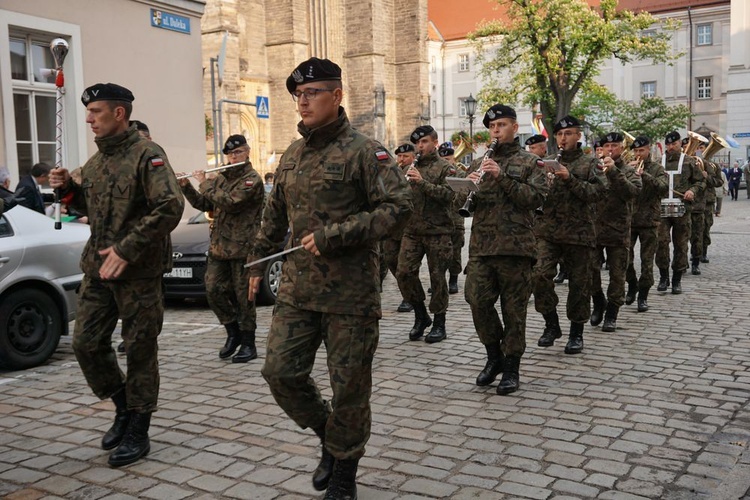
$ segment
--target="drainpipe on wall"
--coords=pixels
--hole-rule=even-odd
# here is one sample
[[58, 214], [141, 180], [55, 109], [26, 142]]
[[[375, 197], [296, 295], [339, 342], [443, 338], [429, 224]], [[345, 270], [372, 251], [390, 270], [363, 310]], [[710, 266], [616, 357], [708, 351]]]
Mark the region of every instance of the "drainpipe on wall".
[[442, 39], [441, 46], [441, 95], [442, 137], [445, 142], [446, 140], [446, 132], [445, 117], [446, 113], [445, 102], [445, 94], [446, 90], [445, 85], [445, 47], [446, 43], [444, 39]]
[[693, 110], [692, 105], [693, 73], [693, 26], [691, 12], [691, 6], [687, 6], [687, 11], [689, 22], [689, 74], [688, 97], [688, 105], [690, 113], [690, 117], [688, 119], [688, 123], [687, 130], [692, 130], [692, 114]]

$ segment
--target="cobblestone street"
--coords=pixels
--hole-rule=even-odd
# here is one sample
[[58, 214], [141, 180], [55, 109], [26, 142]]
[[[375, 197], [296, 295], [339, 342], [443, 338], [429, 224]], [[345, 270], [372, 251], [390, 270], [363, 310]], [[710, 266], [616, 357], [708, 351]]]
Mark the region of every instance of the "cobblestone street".
[[[527, 330], [527, 350], [521, 364], [521, 390], [509, 396], [495, 395], [495, 386], [479, 388], [473, 382], [484, 364], [485, 353], [476, 336], [460, 278], [461, 293], [452, 296], [447, 318], [448, 339], [436, 345], [407, 340], [413, 315], [394, 312], [401, 298], [392, 275], [385, 282], [379, 346], [374, 366], [372, 435], [358, 473], [361, 500], [439, 498], [472, 499], [548, 498], [649, 499], [740, 499], [750, 494], [750, 265], [746, 260], [750, 241], [750, 201], [742, 190], [738, 202], [725, 198], [723, 216], [715, 219], [708, 264], [701, 264], [702, 276], [685, 275], [682, 296], [651, 291], [648, 313], [637, 313], [634, 304], [621, 309], [616, 333], [608, 334], [586, 324], [583, 355], [563, 355], [564, 338], [548, 349], [536, 347], [544, 322], [530, 303]], [[59, 498], [106, 499], [145, 498], [173, 500], [187, 498], [288, 499], [323, 498], [312, 489], [310, 476], [320, 455], [319, 439], [309, 430], [301, 430], [279, 410], [260, 374], [272, 307], [258, 308], [259, 359], [247, 364], [231, 364], [217, 358], [226, 334], [204, 302], [169, 304], [160, 341], [161, 382], [160, 409], [152, 420], [151, 453], [145, 460], [121, 469], [110, 468], [99, 443], [113, 416], [113, 403], [94, 398], [84, 380], [66, 337], [49, 364], [22, 372], [0, 372], [0, 497], [15, 499]], [[329, 398], [322, 348], [313, 375]], [[563, 317], [567, 283], [556, 287], [562, 295], [558, 311]], [[427, 287], [426, 264], [421, 277]]]

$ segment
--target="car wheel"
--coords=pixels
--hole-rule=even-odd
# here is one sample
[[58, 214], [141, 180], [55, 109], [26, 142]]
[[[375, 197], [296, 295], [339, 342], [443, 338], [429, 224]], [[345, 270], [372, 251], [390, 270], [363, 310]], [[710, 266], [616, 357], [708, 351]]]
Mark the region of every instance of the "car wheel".
[[62, 319], [58, 308], [53, 299], [44, 292], [33, 289], [15, 291], [3, 298], [0, 307], [0, 366], [14, 370], [29, 368], [43, 363], [54, 353], [58, 345], [63, 329]]
[[270, 261], [266, 268], [264, 276], [260, 286], [259, 294], [256, 301], [257, 305], [271, 305], [275, 303], [278, 292], [282, 274], [282, 266], [284, 259], [280, 257], [280, 258]]

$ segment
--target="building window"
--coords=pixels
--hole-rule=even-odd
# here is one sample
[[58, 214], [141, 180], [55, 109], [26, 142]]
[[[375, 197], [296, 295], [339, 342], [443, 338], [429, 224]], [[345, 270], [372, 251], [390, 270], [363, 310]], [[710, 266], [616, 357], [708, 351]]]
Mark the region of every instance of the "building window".
[[55, 165], [56, 125], [56, 89], [54, 83], [54, 76], [48, 70], [54, 68], [54, 61], [48, 46], [52, 38], [47, 38], [38, 35], [11, 33], [9, 43], [10, 47], [11, 73], [16, 139], [16, 148], [19, 172], [20, 176], [27, 175], [34, 163], [43, 162]]
[[650, 30], [643, 30], [641, 33], [641, 37], [644, 38], [654, 37], [656, 35], [656, 31], [654, 30], [648, 29]]
[[641, 82], [641, 98], [652, 98], [656, 96], [656, 82]]
[[712, 24], [698, 24], [697, 27], [697, 45], [700, 46], [708, 45], [712, 45], [713, 42], [712, 37]]
[[433, 56], [431, 58], [431, 71], [432, 73], [436, 73], [436, 58], [437, 57]]
[[698, 77], [697, 80], [697, 99], [711, 99], [712, 95], [712, 77]]
[[465, 117], [467, 116], [466, 105], [466, 98], [460, 98], [459, 101], [459, 117]]
[[436, 100], [432, 100], [432, 115], [433, 117], [437, 117], [437, 102]]
[[459, 57], [459, 72], [465, 72], [469, 71], [470, 67], [469, 58], [469, 54], [460, 54]]

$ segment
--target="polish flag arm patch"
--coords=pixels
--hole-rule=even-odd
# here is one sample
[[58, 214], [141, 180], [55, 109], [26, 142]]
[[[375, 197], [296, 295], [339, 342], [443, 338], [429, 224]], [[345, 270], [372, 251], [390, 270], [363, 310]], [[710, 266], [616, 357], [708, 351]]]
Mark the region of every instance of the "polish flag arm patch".
[[376, 160], [381, 161], [386, 161], [390, 159], [390, 155], [389, 154], [386, 150], [382, 149], [379, 149], [375, 151]]
[[153, 167], [159, 167], [164, 166], [164, 161], [162, 158], [158, 157], [153, 157], [155, 158], [151, 158], [150, 161]]
[[245, 183], [244, 183], [246, 187], [252, 187], [254, 185], [254, 181], [252, 180], [245, 180]]

